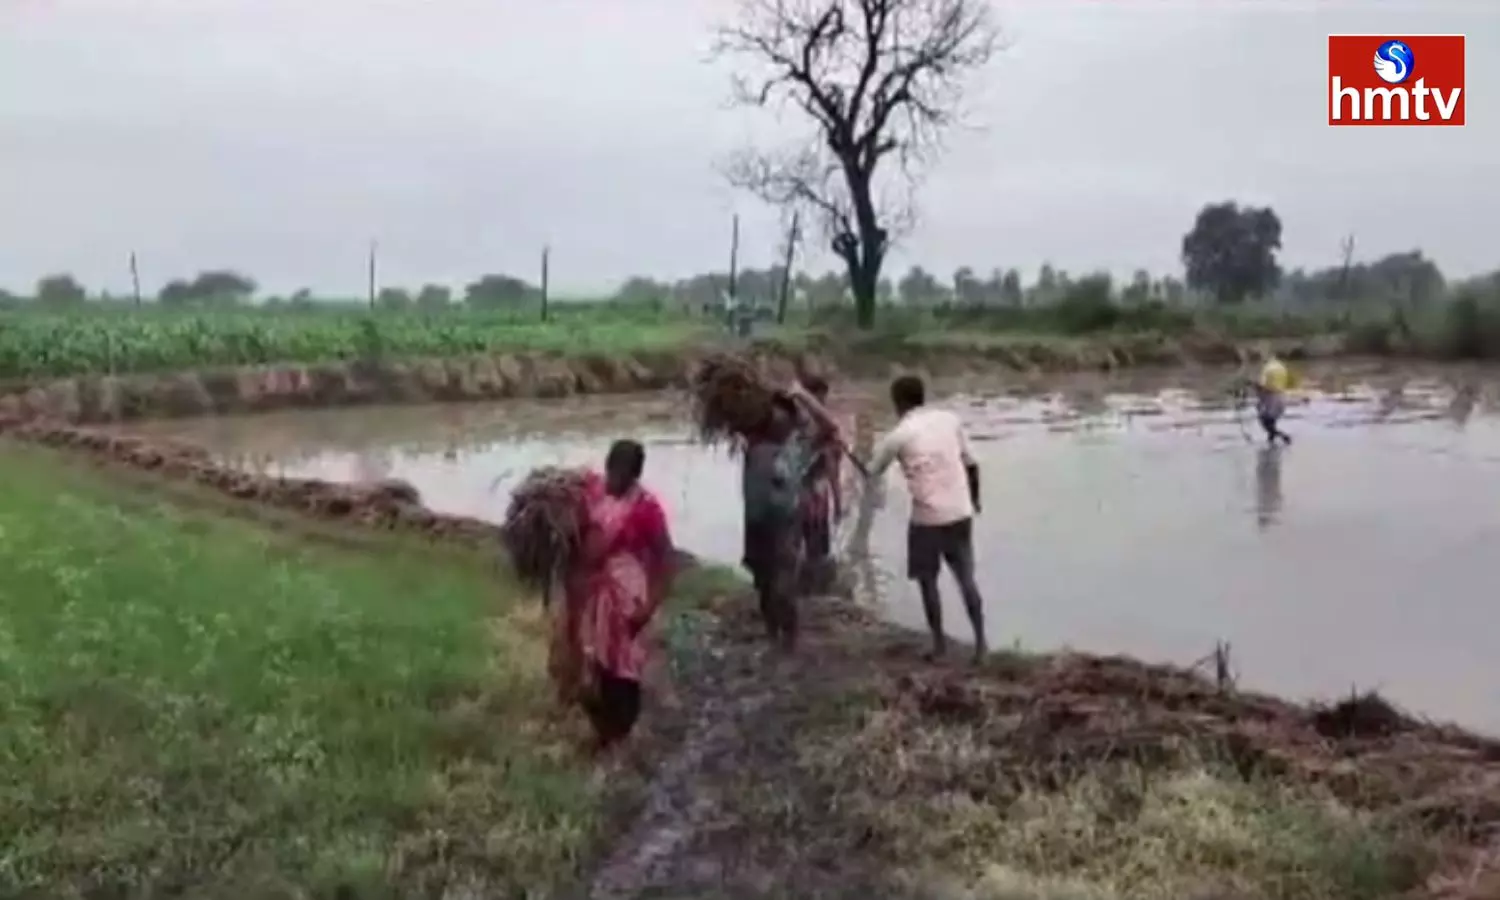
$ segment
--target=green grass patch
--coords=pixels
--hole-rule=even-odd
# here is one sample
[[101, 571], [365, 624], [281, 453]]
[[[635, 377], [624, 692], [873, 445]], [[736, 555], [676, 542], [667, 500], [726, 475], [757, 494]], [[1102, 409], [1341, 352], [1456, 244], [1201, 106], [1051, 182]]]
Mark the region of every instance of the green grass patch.
[[470, 884], [490, 896], [515, 896], [569, 880], [590, 850], [602, 799], [553, 717], [539, 616], [480, 559], [435, 559], [419, 545], [394, 542], [381, 554], [331, 546], [258, 525], [166, 504], [39, 451], [0, 443], [5, 499], [0, 512], [0, 815], [0, 896], [319, 896], [352, 889], [357, 896], [414, 895]]

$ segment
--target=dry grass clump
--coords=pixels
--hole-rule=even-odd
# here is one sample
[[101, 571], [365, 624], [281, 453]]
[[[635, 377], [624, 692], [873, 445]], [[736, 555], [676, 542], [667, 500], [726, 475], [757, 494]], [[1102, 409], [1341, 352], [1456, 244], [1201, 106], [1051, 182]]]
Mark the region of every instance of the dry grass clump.
[[502, 539], [517, 578], [526, 586], [540, 592], [545, 602], [558, 575], [569, 568], [581, 550], [586, 519], [588, 474], [586, 470], [554, 467], [542, 467], [532, 471], [513, 492], [502, 527]]
[[880, 855], [920, 868], [930, 864], [962, 877], [975, 900], [1179, 900], [1196, 897], [1284, 898], [1288, 900], [1383, 897], [1418, 884], [1432, 861], [1424, 840], [1374, 813], [1352, 809], [1323, 787], [1236, 768], [1223, 746], [1196, 746], [1187, 735], [1158, 731], [1154, 747], [1138, 732], [1120, 731], [1118, 746], [1085, 738], [1073, 749], [1060, 742], [1045, 756], [1036, 754], [1051, 740], [1033, 740], [1022, 721], [940, 721], [912, 709], [866, 709], [839, 739], [812, 745], [799, 761], [814, 781], [828, 786], [852, 831], [880, 848]]
[[969, 864], [980, 873], [973, 892], [986, 900], [1075, 897], [1096, 900], [1178, 900], [1182, 898], [1374, 898], [1414, 886], [1428, 862], [1420, 843], [1404, 846], [1374, 815], [1354, 811], [1317, 790], [1277, 784], [1267, 779], [1248, 781], [1212, 766], [1185, 766], [1156, 771], [1134, 766], [1106, 766], [1056, 792], [1043, 786], [1029, 787], [1004, 814], [986, 816], [990, 841], [965, 847]]
[[[750, 819], [736, 841], [775, 841], [756, 848], [757, 855], [792, 854], [812, 870], [833, 866], [881, 872], [893, 896], [950, 896], [984, 900], [1241, 900], [1369, 900], [1423, 890], [1428, 878], [1483, 843], [1477, 819], [1500, 825], [1483, 801], [1491, 750], [1440, 729], [1392, 717], [1368, 696], [1317, 709], [1230, 691], [1178, 670], [1121, 659], [1000, 657], [982, 674], [907, 669], [885, 662], [884, 670], [822, 665], [818, 683], [801, 692], [779, 728], [797, 736], [768, 749], [772, 767], [759, 766], [734, 789]], [[1459, 816], [1469, 825], [1444, 824]]]

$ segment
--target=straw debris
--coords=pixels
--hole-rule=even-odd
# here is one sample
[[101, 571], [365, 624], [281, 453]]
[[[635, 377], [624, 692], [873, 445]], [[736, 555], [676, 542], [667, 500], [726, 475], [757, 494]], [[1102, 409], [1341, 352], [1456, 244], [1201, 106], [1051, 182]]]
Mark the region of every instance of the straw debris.
[[502, 541], [517, 577], [523, 584], [540, 592], [545, 603], [556, 578], [571, 566], [581, 552], [587, 511], [588, 474], [586, 470], [547, 466], [534, 469], [513, 492], [502, 527]]

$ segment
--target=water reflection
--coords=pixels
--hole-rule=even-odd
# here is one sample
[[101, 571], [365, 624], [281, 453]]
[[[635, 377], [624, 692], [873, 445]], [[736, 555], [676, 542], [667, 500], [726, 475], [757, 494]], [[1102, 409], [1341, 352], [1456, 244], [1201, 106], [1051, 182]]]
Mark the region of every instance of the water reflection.
[[1481, 389], [1477, 383], [1470, 381], [1462, 384], [1458, 389], [1448, 407], [1448, 414], [1458, 429], [1462, 430], [1468, 423], [1478, 404]]
[[[1244, 440], [1220, 378], [1205, 387], [1087, 380], [1080, 388], [1002, 383], [935, 384], [932, 393], [962, 412], [987, 475], [975, 544], [994, 646], [1073, 647], [1190, 663], [1222, 640], [1232, 640], [1249, 684], [1286, 694], [1339, 694], [1353, 685], [1387, 688], [1397, 700], [1436, 717], [1461, 719], [1500, 731], [1500, 663], [1491, 646], [1500, 615], [1489, 586], [1499, 578], [1500, 423], [1479, 400], [1494, 377], [1475, 371], [1455, 380], [1376, 372], [1337, 381], [1338, 395], [1308, 390], [1289, 409], [1299, 441], [1290, 451]], [[674, 531], [686, 548], [725, 562], [738, 562], [741, 541], [737, 462], [719, 450], [699, 447], [680, 418], [681, 398], [662, 396], [431, 408], [363, 409], [150, 425], [275, 472], [345, 480], [381, 476], [410, 480], [428, 504], [443, 511], [492, 518], [502, 515], [510, 487], [535, 465], [597, 464], [612, 439], [631, 434], [648, 443], [648, 482], [668, 507]], [[838, 536], [853, 564], [855, 595], [883, 607], [894, 620], [921, 628], [915, 588], [904, 578], [907, 497], [897, 476], [852, 509]], [[891, 417], [884, 384], [835, 386], [834, 406], [845, 415], [856, 447], [865, 455]], [[944, 618], [963, 623], [956, 593]]]
[[1256, 500], [1255, 507], [1257, 524], [1263, 530], [1267, 529], [1279, 519], [1283, 503], [1282, 482], [1282, 454], [1284, 448], [1278, 445], [1260, 447], [1257, 451], [1255, 472], [1256, 484]]
[[385, 480], [390, 476], [392, 469], [392, 455], [388, 447], [371, 447], [359, 451], [355, 456], [355, 475], [361, 481], [375, 482]]

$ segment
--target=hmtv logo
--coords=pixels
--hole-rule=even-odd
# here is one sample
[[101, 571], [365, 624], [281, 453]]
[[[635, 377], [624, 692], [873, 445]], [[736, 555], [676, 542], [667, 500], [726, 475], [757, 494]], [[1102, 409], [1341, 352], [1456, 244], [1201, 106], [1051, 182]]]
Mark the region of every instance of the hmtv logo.
[[1328, 112], [1330, 125], [1358, 125], [1461, 126], [1465, 124], [1465, 37], [1461, 35], [1330, 35], [1328, 41]]

